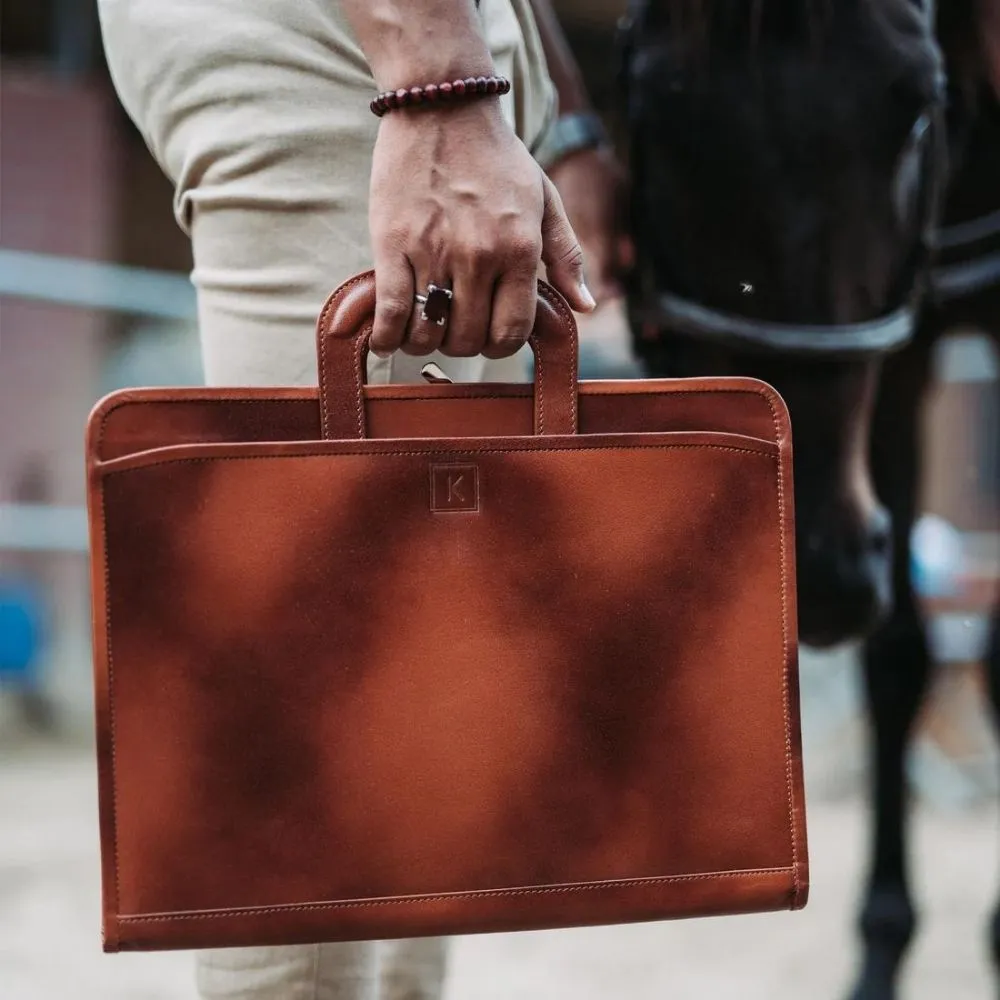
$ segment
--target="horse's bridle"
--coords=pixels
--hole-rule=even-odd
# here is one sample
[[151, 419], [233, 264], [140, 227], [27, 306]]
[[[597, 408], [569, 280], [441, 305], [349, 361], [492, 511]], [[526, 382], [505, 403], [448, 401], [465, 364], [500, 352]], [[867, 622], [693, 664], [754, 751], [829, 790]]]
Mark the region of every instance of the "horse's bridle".
[[916, 325], [917, 307], [908, 304], [873, 320], [841, 324], [789, 324], [751, 319], [709, 307], [669, 292], [660, 291], [642, 299], [642, 305], [629, 309], [630, 319], [637, 329], [653, 330], [667, 328], [671, 334], [711, 341], [736, 349], [775, 352], [791, 355], [833, 357], [885, 354], [900, 349], [912, 340]]
[[[930, 299], [937, 304], [944, 304], [1000, 284], [1000, 210], [982, 217], [940, 228], [934, 235], [934, 247], [937, 258], [931, 271], [929, 282]], [[974, 252], [983, 248], [984, 252]]]
[[[647, 342], [677, 336], [714, 342], [734, 349], [821, 358], [872, 357], [895, 351], [911, 342], [915, 334], [919, 305], [931, 277], [929, 265], [946, 172], [946, 133], [942, 106], [926, 115], [925, 128], [930, 140], [924, 148], [920, 227], [922, 235], [920, 257], [913, 267], [913, 281], [902, 304], [887, 314], [870, 320], [839, 324], [808, 325], [760, 320], [723, 311], [656, 286], [640, 232], [633, 233], [636, 244], [636, 266], [629, 283], [629, 319], [633, 329], [643, 331], [642, 339]], [[634, 32], [642, 20], [646, 0], [631, 0], [628, 12], [618, 24], [620, 83], [628, 101], [628, 80], [634, 48]], [[635, 154], [635, 133], [633, 129], [633, 170], [640, 161]]]

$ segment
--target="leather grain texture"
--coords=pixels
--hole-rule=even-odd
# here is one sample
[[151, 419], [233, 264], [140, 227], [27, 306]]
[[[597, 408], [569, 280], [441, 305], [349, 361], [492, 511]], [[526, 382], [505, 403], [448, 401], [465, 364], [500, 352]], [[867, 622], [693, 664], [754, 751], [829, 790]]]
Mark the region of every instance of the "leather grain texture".
[[318, 323], [320, 389], [148, 389], [117, 392], [97, 405], [87, 428], [105, 950], [199, 948], [529, 929], [802, 907], [808, 878], [798, 705], [790, 429], [782, 400], [763, 383], [742, 379], [577, 383], [575, 321], [558, 295], [542, 283], [535, 336], [537, 386], [451, 385], [364, 387], [362, 373], [375, 296], [371, 274], [355, 278], [332, 295]]

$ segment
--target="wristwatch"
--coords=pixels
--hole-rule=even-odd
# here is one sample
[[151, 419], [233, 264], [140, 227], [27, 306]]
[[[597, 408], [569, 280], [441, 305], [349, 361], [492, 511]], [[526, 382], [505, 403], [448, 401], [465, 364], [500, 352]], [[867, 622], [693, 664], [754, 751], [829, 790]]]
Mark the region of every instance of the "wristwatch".
[[608, 144], [608, 137], [599, 116], [592, 112], [575, 112], [562, 115], [554, 120], [534, 151], [534, 157], [543, 170], [547, 171], [558, 162], [572, 153]]

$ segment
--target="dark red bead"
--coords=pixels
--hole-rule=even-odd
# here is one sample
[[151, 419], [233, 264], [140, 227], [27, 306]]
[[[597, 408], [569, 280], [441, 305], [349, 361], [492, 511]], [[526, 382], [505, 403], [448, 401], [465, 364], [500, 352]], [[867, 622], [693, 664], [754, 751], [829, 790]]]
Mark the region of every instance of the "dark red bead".
[[496, 75], [489, 76], [473, 77], [423, 86], [416, 86], [380, 93], [370, 103], [370, 110], [380, 118], [390, 110], [468, 96], [506, 94], [511, 90], [510, 79]]

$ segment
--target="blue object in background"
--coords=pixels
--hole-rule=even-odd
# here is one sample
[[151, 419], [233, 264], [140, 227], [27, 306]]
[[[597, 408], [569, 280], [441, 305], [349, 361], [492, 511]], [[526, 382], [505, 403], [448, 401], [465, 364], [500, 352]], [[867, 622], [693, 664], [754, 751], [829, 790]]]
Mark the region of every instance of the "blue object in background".
[[0, 683], [12, 683], [19, 686], [34, 688], [39, 684], [39, 667], [46, 629], [46, 606], [41, 589], [29, 580], [14, 578], [0, 578]]
[[943, 518], [933, 515], [925, 515], [919, 519], [914, 527], [911, 544], [911, 577], [915, 589], [920, 596], [927, 598], [941, 598], [954, 597], [960, 592], [962, 580], [967, 568], [962, 533]]

